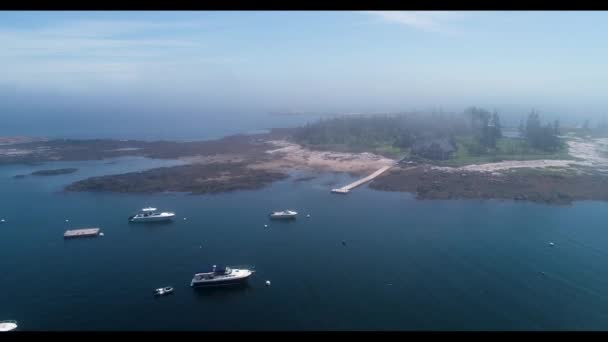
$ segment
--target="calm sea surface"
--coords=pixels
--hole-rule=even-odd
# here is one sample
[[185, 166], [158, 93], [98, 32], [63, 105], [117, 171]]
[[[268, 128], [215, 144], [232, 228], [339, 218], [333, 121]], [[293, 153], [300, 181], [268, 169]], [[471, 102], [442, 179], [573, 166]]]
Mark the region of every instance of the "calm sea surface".
[[[343, 175], [327, 174], [312, 181], [294, 182], [293, 178], [257, 191], [244, 191], [215, 195], [158, 194], [146, 195], [63, 193], [62, 188], [71, 182], [95, 175], [126, 172], [167, 165], [173, 162], [124, 157], [116, 160], [52, 163], [36, 166], [12, 165], [0, 167], [0, 217], [6, 220], [0, 227], [0, 319], [18, 319], [21, 330], [323, 330], [390, 329], [417, 330], [608, 329], [608, 203], [580, 202], [568, 207], [493, 201], [418, 201], [409, 194], [379, 192], [361, 188], [346, 196], [333, 195], [327, 190], [350, 179]], [[247, 286], [228, 289], [194, 290], [188, 286], [193, 274], [211, 264], [252, 265], [257, 271]], [[149, 205], [176, 211], [177, 219], [171, 224], [129, 224], [126, 218], [136, 210]], [[62, 234], [68, 228], [100, 226], [105, 237], [64, 241]], [[67, 175], [13, 179], [14, 175], [55, 167], [78, 167], [78, 172]], [[302, 213], [295, 223], [270, 222], [266, 216], [271, 210], [293, 208]], [[169, 285], [176, 287], [174, 295], [155, 299], [152, 289]]]

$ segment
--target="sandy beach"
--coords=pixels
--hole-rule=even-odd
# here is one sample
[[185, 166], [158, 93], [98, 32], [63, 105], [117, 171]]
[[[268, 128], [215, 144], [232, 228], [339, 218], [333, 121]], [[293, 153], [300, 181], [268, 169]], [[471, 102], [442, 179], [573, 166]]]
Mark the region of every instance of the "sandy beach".
[[315, 151], [305, 148], [300, 145], [283, 140], [273, 140], [268, 142], [277, 148], [265, 152], [272, 157], [270, 160], [250, 165], [250, 168], [257, 169], [277, 170], [286, 171], [291, 169], [310, 170], [316, 170], [334, 172], [344, 172], [356, 175], [365, 175], [375, 171], [385, 166], [389, 166], [394, 164], [394, 160], [370, 153], [348, 153], [325, 151]]

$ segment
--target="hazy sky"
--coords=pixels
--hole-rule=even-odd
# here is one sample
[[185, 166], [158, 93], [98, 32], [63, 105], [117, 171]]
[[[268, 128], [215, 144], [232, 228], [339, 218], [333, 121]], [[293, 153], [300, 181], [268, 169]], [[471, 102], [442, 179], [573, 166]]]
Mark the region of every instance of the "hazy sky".
[[475, 104], [492, 108], [528, 108], [534, 106], [544, 111], [581, 115], [597, 114], [608, 110], [608, 44], [608, 12], [260, 12], [0, 12], [0, 104], [0, 110], [8, 114], [15, 109], [85, 112], [94, 107], [139, 112], [187, 112], [194, 113], [291, 110], [314, 111], [387, 111], [429, 107], [458, 108]]

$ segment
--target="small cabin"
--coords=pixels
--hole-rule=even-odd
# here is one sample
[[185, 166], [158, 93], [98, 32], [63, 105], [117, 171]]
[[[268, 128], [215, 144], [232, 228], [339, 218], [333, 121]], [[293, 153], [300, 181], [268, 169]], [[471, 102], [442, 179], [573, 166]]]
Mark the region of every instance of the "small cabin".
[[446, 138], [438, 138], [440, 139], [435, 139], [423, 141], [415, 143], [412, 149], [412, 153], [417, 156], [427, 159], [436, 160], [446, 160], [452, 157], [452, 156], [456, 151], [456, 147], [450, 139]]

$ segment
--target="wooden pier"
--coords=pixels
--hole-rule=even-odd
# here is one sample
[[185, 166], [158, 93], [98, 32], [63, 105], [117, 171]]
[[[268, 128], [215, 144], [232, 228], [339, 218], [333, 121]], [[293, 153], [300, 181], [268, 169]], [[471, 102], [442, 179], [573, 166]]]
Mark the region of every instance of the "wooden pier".
[[392, 167], [394, 165], [389, 165], [391, 166], [386, 166], [363, 178], [356, 181], [345, 186], [340, 188], [336, 188], [331, 190], [332, 193], [342, 194], [346, 194], [350, 192], [350, 190], [351, 190], [359, 186], [372, 180], [380, 175]]
[[64, 238], [67, 239], [71, 238], [88, 237], [92, 237], [99, 236], [100, 228], [87, 228], [83, 229], [67, 230], [64, 234]]

